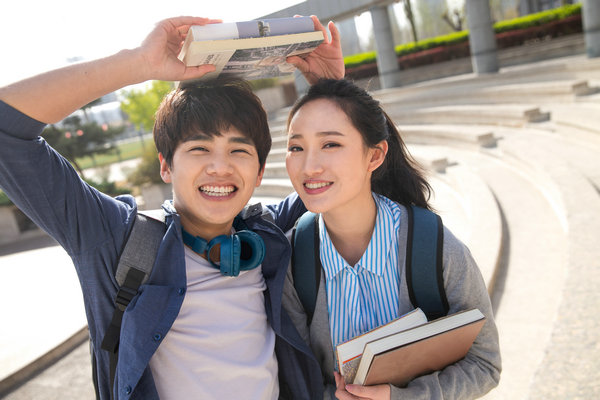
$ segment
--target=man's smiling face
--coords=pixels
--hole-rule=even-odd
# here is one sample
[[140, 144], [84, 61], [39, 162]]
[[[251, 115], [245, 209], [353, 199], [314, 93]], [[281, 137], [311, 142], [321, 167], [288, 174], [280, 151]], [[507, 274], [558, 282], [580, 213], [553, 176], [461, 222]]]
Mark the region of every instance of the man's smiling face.
[[177, 146], [170, 166], [161, 155], [161, 175], [164, 181], [172, 184], [174, 206], [180, 216], [184, 229], [190, 233], [204, 238], [208, 240], [220, 234], [229, 234], [233, 220], [248, 202], [254, 190], [261, 183], [263, 172], [260, 167], [257, 151], [254, 142], [232, 127], [218, 135], [207, 136], [201, 133], [191, 136]]

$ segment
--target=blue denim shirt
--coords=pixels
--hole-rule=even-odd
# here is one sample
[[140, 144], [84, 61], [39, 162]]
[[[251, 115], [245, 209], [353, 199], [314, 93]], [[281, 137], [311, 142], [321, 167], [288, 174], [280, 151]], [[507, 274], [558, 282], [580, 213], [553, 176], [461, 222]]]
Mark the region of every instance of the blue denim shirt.
[[[134, 198], [130, 196], [109, 197], [83, 182], [68, 162], [39, 137], [45, 125], [33, 119], [0, 101], [0, 187], [18, 207], [62, 245], [73, 260], [81, 284], [98, 377], [100, 398], [110, 399], [108, 353], [99, 348], [114, 309], [114, 299], [118, 286], [114, 276], [119, 257], [138, 210]], [[179, 217], [173, 208], [166, 206], [167, 230], [159, 249], [152, 274], [129, 305], [123, 317], [119, 349], [119, 361], [115, 381], [115, 399], [158, 399], [149, 364], [150, 359], [169, 330], [178, 314], [185, 295], [186, 285], [184, 254]], [[281, 398], [313, 399], [322, 397], [323, 388], [319, 366], [307, 345], [303, 342], [281, 304], [282, 291], [291, 251], [289, 244], [283, 232], [292, 228], [294, 221], [306, 210], [295, 194], [276, 206], [270, 206], [267, 210], [273, 215], [274, 224], [257, 215], [246, 219], [247, 226], [264, 239], [267, 252], [261, 268], [266, 282], [265, 303], [268, 318], [276, 335], [276, 352], [278, 360]]]

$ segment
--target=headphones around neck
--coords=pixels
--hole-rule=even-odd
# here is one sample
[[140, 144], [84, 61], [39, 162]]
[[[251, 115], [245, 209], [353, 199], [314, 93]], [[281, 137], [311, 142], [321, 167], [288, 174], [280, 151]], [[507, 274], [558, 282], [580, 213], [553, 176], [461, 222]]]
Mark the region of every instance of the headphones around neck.
[[[241, 230], [231, 235], [219, 235], [208, 242], [203, 238], [190, 234], [182, 228], [183, 242], [198, 254], [205, 256], [211, 265], [220, 271], [222, 275], [229, 276], [238, 276], [240, 272], [253, 269], [260, 265], [264, 259], [265, 249], [264, 240], [257, 234], [248, 230]], [[214, 245], [220, 245], [220, 260], [218, 264], [212, 261], [210, 257], [210, 253]]]

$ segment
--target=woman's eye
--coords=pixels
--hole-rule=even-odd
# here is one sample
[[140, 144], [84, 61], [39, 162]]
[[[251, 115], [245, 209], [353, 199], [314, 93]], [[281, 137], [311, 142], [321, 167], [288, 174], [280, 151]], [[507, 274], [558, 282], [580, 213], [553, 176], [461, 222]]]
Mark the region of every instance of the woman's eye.
[[288, 149], [289, 152], [295, 152], [302, 151], [302, 148], [299, 146], [289, 146]]
[[340, 147], [341, 145], [337, 143], [327, 143], [323, 145], [323, 148], [329, 148]]

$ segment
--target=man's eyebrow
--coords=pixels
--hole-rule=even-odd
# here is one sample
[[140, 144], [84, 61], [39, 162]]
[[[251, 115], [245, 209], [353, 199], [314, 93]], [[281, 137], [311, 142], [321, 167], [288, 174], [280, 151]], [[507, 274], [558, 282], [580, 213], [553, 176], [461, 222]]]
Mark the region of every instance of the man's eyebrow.
[[228, 141], [231, 143], [245, 144], [253, 146], [254, 145], [253, 141], [249, 138], [244, 136], [232, 136], [234, 137], [230, 137]]
[[[183, 142], [196, 141], [214, 141], [214, 136], [212, 136], [201, 134], [195, 134], [184, 139]], [[244, 136], [233, 136], [228, 139], [228, 142], [233, 143], [241, 144], [254, 145], [253, 141], [249, 138]]]
[[197, 141], [195, 140], [202, 141], [213, 141], [215, 137], [201, 134], [196, 134], [192, 136], [189, 136], [183, 139], [182, 142]]
[[[321, 137], [334, 136], [346, 136], [342, 133], [337, 131], [324, 131], [320, 132], [317, 132], [317, 136]], [[303, 137], [304, 136], [300, 133], [292, 133], [289, 137], [289, 139], [299, 139]]]

